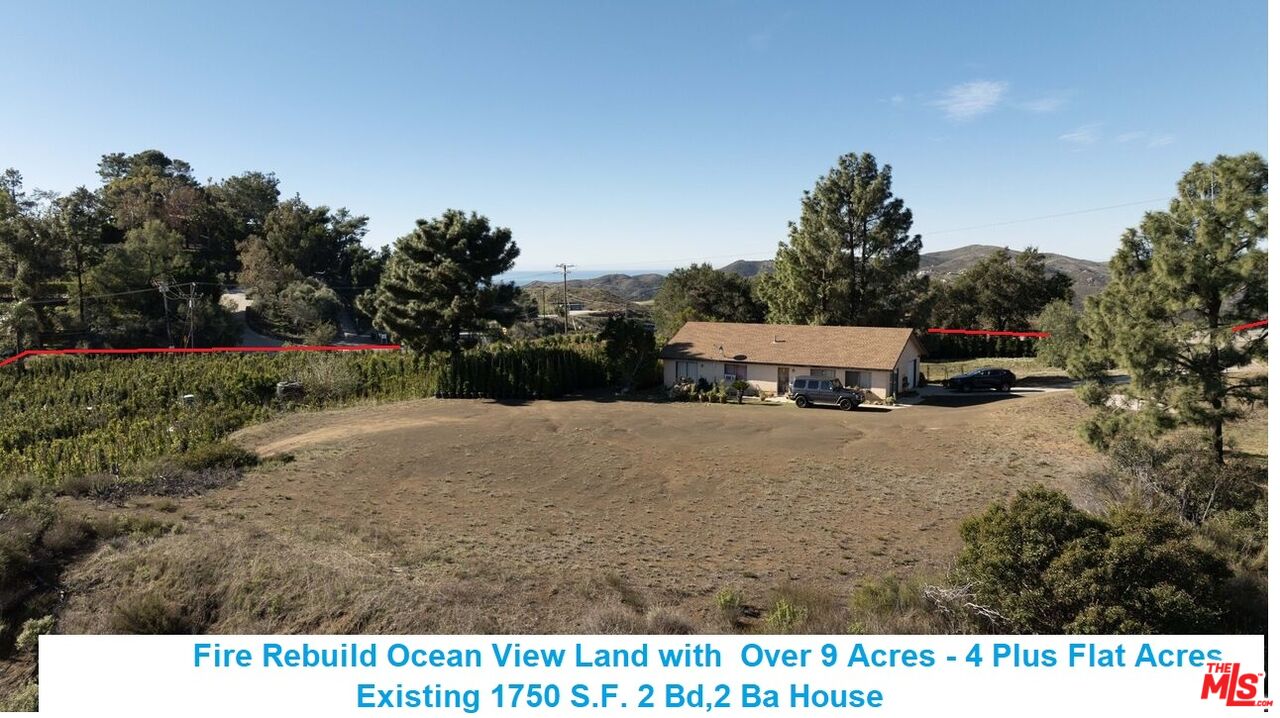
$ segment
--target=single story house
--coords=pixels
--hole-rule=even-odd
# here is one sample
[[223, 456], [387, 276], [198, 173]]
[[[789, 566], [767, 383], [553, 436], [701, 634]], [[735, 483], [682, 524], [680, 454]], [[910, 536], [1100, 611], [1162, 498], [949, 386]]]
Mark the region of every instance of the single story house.
[[920, 359], [926, 352], [911, 328], [758, 324], [707, 322], [688, 322], [665, 344], [659, 356], [663, 361], [665, 385], [669, 387], [682, 380], [732, 383], [737, 379], [746, 380], [762, 397], [786, 393], [792, 377], [813, 376], [838, 378], [845, 386], [856, 386], [883, 399], [916, 388], [920, 371]]

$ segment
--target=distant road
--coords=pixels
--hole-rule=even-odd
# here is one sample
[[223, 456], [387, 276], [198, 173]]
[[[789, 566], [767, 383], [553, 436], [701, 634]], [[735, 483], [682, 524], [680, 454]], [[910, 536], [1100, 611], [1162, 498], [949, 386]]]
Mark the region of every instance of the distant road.
[[[255, 332], [247, 323], [246, 310], [254, 302], [247, 298], [245, 290], [237, 287], [228, 287], [222, 295], [221, 303], [232, 311], [241, 328], [240, 346], [270, 347], [283, 345], [285, 341]], [[339, 335], [334, 345], [361, 345], [371, 342], [371, 335], [359, 333], [350, 314], [344, 307], [339, 316]]]
[[284, 341], [260, 334], [249, 327], [246, 317], [246, 310], [253, 302], [247, 298], [244, 290], [236, 287], [228, 287], [221, 297], [221, 303], [233, 311], [236, 320], [241, 328], [241, 335], [239, 345], [244, 346], [258, 346], [262, 347], [281, 346]]

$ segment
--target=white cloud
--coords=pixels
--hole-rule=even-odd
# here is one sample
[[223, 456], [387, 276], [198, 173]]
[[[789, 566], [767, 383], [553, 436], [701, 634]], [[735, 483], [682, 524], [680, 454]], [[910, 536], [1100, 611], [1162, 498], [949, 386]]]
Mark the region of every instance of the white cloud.
[[942, 108], [949, 119], [960, 121], [968, 121], [991, 111], [1003, 100], [1008, 88], [1008, 83], [1001, 81], [979, 80], [955, 85], [949, 88], [932, 104]]
[[1066, 98], [1060, 95], [1050, 95], [1022, 102], [1018, 104], [1019, 108], [1029, 112], [1042, 114], [1055, 111], [1066, 104]]
[[1059, 140], [1080, 146], [1086, 146], [1096, 143], [1099, 138], [1099, 131], [1101, 127], [1101, 123], [1090, 123], [1079, 127], [1058, 137]]
[[1131, 131], [1119, 134], [1115, 137], [1114, 141], [1121, 144], [1137, 142], [1145, 140], [1147, 147], [1154, 148], [1166, 146], [1173, 143], [1175, 139], [1173, 134], [1161, 132], [1153, 132], [1145, 131]]
[[895, 94], [888, 100], [892, 105], [899, 106], [906, 102], [906, 98], [901, 94]]

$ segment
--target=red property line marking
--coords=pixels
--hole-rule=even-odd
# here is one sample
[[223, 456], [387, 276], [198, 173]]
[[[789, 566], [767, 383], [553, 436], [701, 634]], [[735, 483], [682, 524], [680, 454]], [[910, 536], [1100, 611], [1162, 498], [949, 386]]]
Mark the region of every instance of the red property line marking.
[[1267, 326], [1268, 320], [1265, 319], [1255, 322], [1239, 325], [1232, 327], [1232, 331], [1238, 332], [1260, 327]]
[[89, 349], [33, 350], [27, 350], [0, 362], [0, 368], [30, 356], [51, 355], [127, 355], [150, 354], [200, 354], [223, 353], [272, 352], [332, 352], [378, 350], [399, 350], [401, 346], [393, 344], [366, 344], [362, 345], [329, 345], [325, 346], [305, 345], [266, 347], [249, 346], [227, 347], [173, 348]]
[[1001, 336], [1037, 338], [1045, 338], [1051, 335], [1047, 332], [1029, 331], [1020, 332], [1016, 331], [986, 330], [954, 329], [929, 328], [927, 333], [941, 334], [964, 335]]
[[[940, 334], [963, 335], [1002, 336], [1038, 338], [1046, 338], [1050, 336], [1050, 332], [1028, 331], [1024, 332], [1014, 331], [984, 330], [958, 329], [928, 328], [928, 333]], [[1264, 319], [1258, 321], [1234, 326], [1231, 331], [1236, 332], [1267, 326], [1268, 320]]]

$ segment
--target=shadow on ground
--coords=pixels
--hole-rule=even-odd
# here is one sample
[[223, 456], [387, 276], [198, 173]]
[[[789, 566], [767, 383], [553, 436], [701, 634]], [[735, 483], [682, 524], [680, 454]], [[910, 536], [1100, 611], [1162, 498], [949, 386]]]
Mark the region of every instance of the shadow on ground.
[[966, 393], [931, 393], [922, 397], [920, 404], [929, 406], [952, 407], [962, 407], [983, 405], [1001, 401], [1024, 398], [1018, 394], [1010, 392], [981, 391]]

